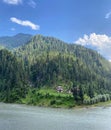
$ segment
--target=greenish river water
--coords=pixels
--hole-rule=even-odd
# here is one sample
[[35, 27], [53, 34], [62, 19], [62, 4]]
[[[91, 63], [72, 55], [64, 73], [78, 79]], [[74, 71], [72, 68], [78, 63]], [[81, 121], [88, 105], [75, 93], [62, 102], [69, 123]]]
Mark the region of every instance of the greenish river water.
[[0, 103], [0, 130], [111, 130], [111, 107], [107, 107], [87, 108], [77, 109], [71, 110], [73, 109], [68, 110], [62, 109], [57, 109], [45, 108], [29, 106], [22, 105], [8, 104]]

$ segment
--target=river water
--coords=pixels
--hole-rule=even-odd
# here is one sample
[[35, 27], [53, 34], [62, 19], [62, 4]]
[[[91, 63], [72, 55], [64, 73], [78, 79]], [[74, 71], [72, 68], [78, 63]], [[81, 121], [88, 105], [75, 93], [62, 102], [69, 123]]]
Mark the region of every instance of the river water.
[[73, 109], [68, 110], [62, 109], [57, 109], [45, 108], [29, 106], [12, 104], [8, 104], [0, 103], [0, 130], [111, 130], [111, 107], [106, 107], [87, 108], [77, 109], [71, 110]]

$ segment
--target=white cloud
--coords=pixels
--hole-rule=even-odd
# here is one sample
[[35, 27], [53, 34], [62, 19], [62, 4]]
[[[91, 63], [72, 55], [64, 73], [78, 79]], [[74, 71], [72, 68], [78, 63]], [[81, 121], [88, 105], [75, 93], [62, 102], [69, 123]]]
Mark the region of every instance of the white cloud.
[[2, 1], [8, 4], [10, 4], [17, 5], [22, 3], [22, 0], [4, 0]]
[[111, 11], [109, 12], [105, 15], [106, 20], [107, 19], [109, 19], [111, 15]]
[[35, 24], [30, 21], [27, 20], [23, 21], [14, 17], [13, 17], [9, 19], [11, 20], [11, 21], [15, 23], [23, 26], [27, 26], [34, 30], [39, 30], [40, 28], [40, 26]]
[[36, 2], [32, 0], [31, 0], [28, 2], [28, 6], [29, 4], [32, 8], [36, 8]]
[[85, 46], [90, 46], [96, 48], [98, 52], [108, 59], [110, 60], [111, 58], [111, 37], [108, 37], [108, 36], [104, 34], [102, 35], [98, 35], [94, 33], [90, 34], [89, 36], [85, 34], [83, 38], [79, 38], [76, 42], [75, 40], [75, 43], [78, 44]]

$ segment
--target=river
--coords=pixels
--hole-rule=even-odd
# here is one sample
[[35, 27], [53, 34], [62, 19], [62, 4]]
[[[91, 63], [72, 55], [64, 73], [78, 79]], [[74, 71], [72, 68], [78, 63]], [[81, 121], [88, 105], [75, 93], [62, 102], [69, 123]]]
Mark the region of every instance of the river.
[[0, 130], [111, 130], [111, 107], [102, 107], [88, 108], [76, 109], [72, 109], [66, 110], [68, 109], [55, 109], [38, 107], [34, 106], [30, 106], [13, 104], [8, 104], [0, 103]]

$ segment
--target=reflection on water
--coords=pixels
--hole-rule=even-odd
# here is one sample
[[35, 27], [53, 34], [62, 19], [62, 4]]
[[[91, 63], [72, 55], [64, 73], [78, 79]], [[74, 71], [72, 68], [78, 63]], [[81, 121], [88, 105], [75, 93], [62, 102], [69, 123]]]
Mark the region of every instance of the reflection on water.
[[111, 120], [111, 107], [105, 107], [89, 108], [77, 109], [71, 110], [73, 109], [68, 110], [62, 109], [54, 109], [46, 108], [36, 107], [21, 105], [6, 104], [0, 103], [0, 130], [111, 130], [111, 124], [110, 126]]

